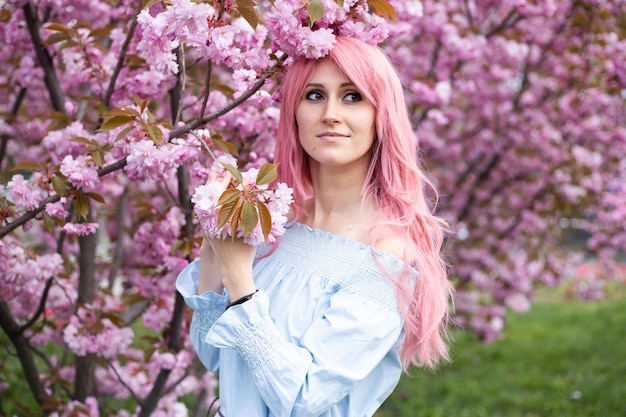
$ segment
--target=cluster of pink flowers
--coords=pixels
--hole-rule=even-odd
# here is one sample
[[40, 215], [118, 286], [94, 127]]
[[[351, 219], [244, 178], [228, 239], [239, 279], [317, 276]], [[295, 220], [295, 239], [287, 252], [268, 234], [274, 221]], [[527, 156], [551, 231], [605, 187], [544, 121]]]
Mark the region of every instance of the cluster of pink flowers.
[[41, 291], [46, 281], [61, 274], [63, 270], [63, 258], [57, 253], [43, 254], [34, 258], [20, 243], [17, 239], [6, 238], [0, 241], [0, 256], [2, 260], [0, 270], [0, 299], [19, 299], [22, 309], [26, 314], [31, 313], [35, 310], [38, 300], [32, 296]]
[[[255, 168], [251, 168], [242, 173], [243, 182], [239, 182], [222, 164], [235, 162], [232, 157], [222, 156], [215, 161], [212, 165], [207, 183], [197, 187], [192, 197], [195, 212], [206, 235], [223, 239], [231, 236], [242, 237], [245, 243], [255, 246], [263, 242], [271, 243], [275, 242], [277, 237], [285, 233], [284, 225], [287, 221], [287, 217], [292, 201], [292, 189], [283, 183], [275, 183], [272, 187], [267, 183], [257, 184], [257, 176], [261, 170]], [[223, 226], [219, 224], [218, 214], [221, 207], [220, 198], [225, 190], [234, 188], [241, 191], [245, 190], [250, 198], [243, 197], [255, 204], [259, 202], [266, 206], [271, 217], [271, 229], [266, 239], [263, 232], [261, 221], [257, 222], [255, 228], [245, 236], [241, 223], [236, 231], [231, 229], [231, 219]], [[260, 216], [259, 210], [255, 207], [258, 216]]]
[[11, 198], [17, 207], [22, 209], [29, 210], [36, 209], [39, 205], [48, 195], [47, 190], [42, 184], [43, 179], [41, 173], [34, 173], [28, 180], [21, 174], [14, 175], [11, 180], [6, 184]]
[[91, 396], [86, 398], [84, 402], [79, 401], [75, 400], [71, 401], [65, 405], [64, 409], [61, 413], [55, 412], [50, 415], [52, 417], [77, 417], [81, 416], [90, 417], [99, 417], [100, 415], [97, 398]]
[[98, 223], [66, 223], [61, 229], [66, 233], [74, 235], [83, 236], [95, 233], [98, 227]]
[[323, 12], [319, 19], [312, 23], [310, 15], [299, 0], [276, 0], [266, 14], [266, 24], [272, 36], [273, 49], [284, 52], [293, 57], [305, 57], [313, 59], [325, 56], [332, 48], [336, 35], [349, 36], [357, 38], [373, 44], [378, 44], [387, 38], [389, 31], [385, 20], [379, 16], [369, 13], [369, 6], [367, 2], [362, 0], [350, 0], [342, 2], [341, 6], [333, 0], [322, 0]]
[[70, 155], [66, 155], [63, 159], [61, 163], [60, 171], [75, 188], [87, 191], [91, 191], [95, 190], [99, 182], [98, 172], [98, 168], [91, 157], [86, 155], [80, 155], [75, 158]]
[[132, 342], [134, 334], [133, 330], [129, 327], [120, 328], [114, 325], [110, 319], [99, 317], [95, 311], [86, 307], [80, 307], [75, 315], [72, 316], [68, 324], [63, 331], [63, 337], [66, 344], [79, 356], [83, 356], [89, 353], [97, 353], [108, 359], [114, 358], [119, 355], [125, 352]]

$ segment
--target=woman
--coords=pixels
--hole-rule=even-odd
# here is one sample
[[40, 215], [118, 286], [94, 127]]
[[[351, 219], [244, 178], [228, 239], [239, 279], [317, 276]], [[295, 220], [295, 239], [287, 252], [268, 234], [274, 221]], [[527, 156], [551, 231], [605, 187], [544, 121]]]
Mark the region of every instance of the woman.
[[239, 241], [204, 239], [200, 263], [195, 262], [179, 275], [177, 288], [195, 311], [190, 334], [199, 356], [208, 369], [219, 374], [221, 412], [225, 417], [296, 416], [371, 417], [396, 386], [402, 372], [412, 365], [434, 367], [440, 359], [447, 359], [447, 349], [443, 339], [451, 289], [440, 254], [443, 222], [430, 213], [423, 190], [425, 180], [417, 165], [415, 144], [399, 78], [381, 49], [350, 38], [339, 38], [329, 57], [319, 60], [298, 59], [290, 66], [284, 82], [275, 161], [279, 163], [279, 180], [294, 188], [293, 220], [275, 248], [262, 245], [256, 249]]

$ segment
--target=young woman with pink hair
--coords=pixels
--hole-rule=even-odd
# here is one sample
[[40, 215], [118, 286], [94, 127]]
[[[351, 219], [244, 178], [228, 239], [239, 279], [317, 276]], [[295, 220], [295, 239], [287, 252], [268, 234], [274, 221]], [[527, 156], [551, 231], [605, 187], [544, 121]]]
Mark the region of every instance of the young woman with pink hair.
[[279, 163], [279, 179], [294, 189], [292, 220], [277, 245], [248, 246], [237, 240], [204, 239], [200, 261], [195, 261], [181, 273], [176, 286], [194, 312], [190, 335], [199, 356], [208, 369], [219, 374], [220, 412], [224, 417], [298, 416], [351, 417], [371, 416], [395, 388], [402, 372], [412, 365], [432, 367], [448, 357], [445, 334], [452, 289], [441, 257], [444, 223], [432, 213], [423, 189], [429, 185], [418, 165], [416, 145], [398, 75], [382, 49], [351, 38], [339, 37], [329, 56], [319, 60], [298, 59], [290, 65], [284, 80], [275, 161]]

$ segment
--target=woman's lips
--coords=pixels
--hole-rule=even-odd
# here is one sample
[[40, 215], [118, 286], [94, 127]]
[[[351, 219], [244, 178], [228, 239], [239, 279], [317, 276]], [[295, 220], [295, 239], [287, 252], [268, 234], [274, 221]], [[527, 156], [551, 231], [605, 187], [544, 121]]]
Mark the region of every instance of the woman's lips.
[[322, 133], [317, 135], [317, 137], [323, 140], [330, 141], [335, 141], [346, 138], [349, 136], [336, 132], [324, 132]]

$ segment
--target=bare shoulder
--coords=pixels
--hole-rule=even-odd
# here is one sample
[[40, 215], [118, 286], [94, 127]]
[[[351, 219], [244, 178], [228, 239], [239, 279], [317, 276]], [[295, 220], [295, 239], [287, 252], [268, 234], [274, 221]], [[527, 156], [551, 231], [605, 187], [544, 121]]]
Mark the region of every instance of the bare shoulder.
[[395, 233], [386, 234], [377, 240], [374, 245], [374, 249], [378, 251], [382, 251], [387, 252], [402, 260], [406, 259], [405, 258], [405, 245], [403, 239], [397, 234]]

